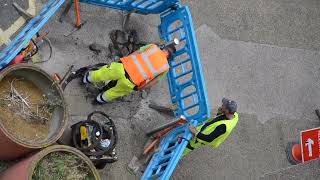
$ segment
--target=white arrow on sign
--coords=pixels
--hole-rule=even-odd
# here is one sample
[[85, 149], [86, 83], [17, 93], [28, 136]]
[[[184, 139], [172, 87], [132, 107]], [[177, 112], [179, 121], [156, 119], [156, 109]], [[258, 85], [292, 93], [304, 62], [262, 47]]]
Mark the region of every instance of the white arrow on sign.
[[311, 139], [309, 137], [305, 144], [305, 146], [308, 146], [309, 155], [308, 153], [309, 157], [312, 157], [312, 153], [313, 155], [312, 150], [312, 146], [314, 143], [315, 142]]

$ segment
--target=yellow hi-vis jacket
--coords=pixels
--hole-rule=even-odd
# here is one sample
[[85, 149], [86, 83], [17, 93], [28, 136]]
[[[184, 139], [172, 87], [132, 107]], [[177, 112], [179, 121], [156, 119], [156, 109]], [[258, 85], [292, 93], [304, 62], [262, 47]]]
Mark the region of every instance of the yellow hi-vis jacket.
[[[208, 135], [214, 131], [218, 126], [223, 124], [226, 126], [226, 130], [225, 133], [212, 140], [211, 142], [208, 142], [199, 138], [196, 137], [191, 140], [190, 139], [189, 145], [193, 148], [197, 148], [203, 145], [209, 145], [213, 148], [216, 148], [226, 140], [228, 136], [229, 136], [236, 125], [238, 121], [238, 114], [237, 111], [234, 115], [234, 118], [229, 120], [220, 120], [216, 122], [213, 122], [215, 120], [213, 119], [209, 120], [206, 124], [198, 126], [197, 129], [198, 132], [204, 134], [204, 135]], [[201, 129], [205, 126], [207, 126], [203, 129]], [[212, 122], [214, 123], [211, 124], [209, 123]]]

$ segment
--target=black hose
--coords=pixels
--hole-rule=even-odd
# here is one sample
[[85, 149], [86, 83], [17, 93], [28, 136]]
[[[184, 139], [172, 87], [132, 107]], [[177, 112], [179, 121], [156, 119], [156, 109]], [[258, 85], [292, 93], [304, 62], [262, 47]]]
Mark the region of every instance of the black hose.
[[[106, 154], [110, 154], [116, 146], [118, 140], [118, 136], [116, 128], [114, 123], [110, 117], [108, 115], [101, 111], [95, 111], [91, 113], [88, 116], [86, 121], [82, 121], [72, 126], [72, 137], [73, 145], [78, 149], [88, 156], [101, 156]], [[80, 147], [77, 140], [79, 136], [79, 132], [78, 134], [77, 132], [82, 124], [86, 124], [87, 123], [93, 123], [100, 128], [101, 135], [100, 135], [98, 139], [93, 142], [91, 146], [84, 148]], [[101, 141], [102, 133], [104, 132], [103, 128], [104, 129], [110, 133], [110, 129], [106, 129], [101, 125], [93, 120], [92, 121], [92, 116], [96, 114], [99, 114], [107, 118], [109, 122], [104, 122], [110, 127], [112, 127], [112, 131], [110, 134], [110, 144], [107, 148], [103, 149], [99, 148], [99, 151], [91, 152], [90, 149], [96, 148], [100, 145]], [[92, 132], [92, 136], [95, 136], [94, 131]]]
[[35, 52], [31, 52], [31, 57], [32, 57], [36, 54], [37, 54], [39, 49], [37, 45], [33, 39], [31, 39], [32, 43], [34, 44], [36, 48]]
[[96, 114], [99, 114], [107, 118], [110, 123], [109, 126], [112, 127], [112, 134], [110, 140], [111, 142], [109, 146], [104, 150], [98, 152], [94, 152], [93, 155], [98, 156], [105, 154], [107, 154], [111, 153], [116, 146], [118, 140], [118, 136], [117, 132], [116, 127], [112, 119], [105, 113], [101, 111], [94, 111], [88, 115], [88, 120], [91, 120], [92, 122], [92, 116]]
[[65, 78], [65, 80], [61, 85], [62, 89], [64, 90], [69, 83], [73, 80], [79, 78], [83, 78], [83, 77], [86, 73], [87, 72], [91, 70], [92, 70], [100, 69], [98, 68], [108, 64], [105, 63], [99, 63], [91, 66], [87, 66], [80, 68], [77, 70], [69, 74], [69, 76]]

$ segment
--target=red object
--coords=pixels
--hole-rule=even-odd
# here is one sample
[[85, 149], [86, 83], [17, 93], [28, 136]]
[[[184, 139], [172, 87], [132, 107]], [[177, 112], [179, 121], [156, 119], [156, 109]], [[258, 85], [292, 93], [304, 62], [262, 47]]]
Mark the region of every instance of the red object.
[[174, 124], [170, 127], [164, 129], [156, 134], [156, 135], [151, 141], [144, 149], [143, 154], [144, 155], [145, 155], [152, 151], [151, 150], [155, 149], [156, 146], [159, 141], [160, 143], [160, 139], [170, 132], [173, 129], [178, 126], [183, 125], [187, 122], [185, 119], [181, 119], [176, 123]]
[[76, 0], [74, 1], [75, 5], [76, 19], [76, 27], [79, 28], [81, 27], [80, 13], [79, 6], [79, 0]]
[[304, 130], [306, 131], [301, 131], [300, 135], [301, 141], [299, 142], [301, 142], [302, 158], [302, 162], [310, 161], [311, 160], [318, 159], [320, 154], [319, 139], [320, 132], [320, 128], [313, 128], [315, 129]]
[[56, 82], [60, 82], [61, 81], [61, 77], [58, 75], [60, 74], [54, 73], [53, 78]]
[[302, 162], [302, 158], [301, 145], [299, 144], [294, 144], [292, 147], [291, 151], [293, 159], [298, 162], [300, 163]]
[[[67, 125], [67, 111], [64, 98], [63, 93], [59, 86], [52, 83], [54, 82], [48, 73], [33, 65], [29, 65], [24, 63], [21, 63], [16, 65], [6, 67], [5, 69], [1, 70], [0, 75], [0, 82], [4, 78], [11, 74], [22, 74], [28, 79], [32, 81], [41, 81], [41, 84], [44, 86], [50, 87], [50, 91], [57, 92], [57, 97], [61, 97], [62, 101], [62, 110], [57, 114], [61, 114], [54, 118], [52, 118], [52, 122], [57, 123], [56, 127], [51, 130], [46, 140], [26, 141], [20, 138], [19, 138], [6, 128], [2, 121], [0, 121], [0, 148], [1, 146], [0, 155], [0, 160], [14, 160], [25, 156], [31, 152], [50, 145], [55, 143], [62, 135]], [[20, 180], [24, 178], [16, 178]], [[0, 114], [0, 118], [6, 118], [2, 117]], [[14, 122], [9, 121], [13, 124]]]
[[24, 60], [24, 56], [20, 54], [18, 55], [11, 61], [10, 65], [12, 65], [20, 63]]

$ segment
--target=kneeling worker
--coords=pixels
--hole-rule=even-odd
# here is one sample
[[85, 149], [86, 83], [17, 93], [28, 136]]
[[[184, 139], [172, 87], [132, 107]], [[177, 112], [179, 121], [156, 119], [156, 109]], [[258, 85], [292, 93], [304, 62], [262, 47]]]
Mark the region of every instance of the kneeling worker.
[[216, 117], [208, 120], [204, 125], [201, 125], [196, 128], [190, 124], [189, 129], [193, 135], [193, 139], [190, 140], [183, 154], [183, 157], [191, 151], [204, 145], [208, 145], [212, 147], [212, 148], [216, 148], [225, 141], [232, 131], [236, 125], [238, 121], [237, 105], [235, 101], [224, 98], [222, 100], [222, 105], [219, 109], [219, 111]]
[[115, 80], [116, 82], [115, 86], [101, 93], [97, 96], [96, 101], [101, 104], [105, 103], [110, 102], [115, 99], [129, 94], [135, 90], [139, 90], [145, 87], [152, 81], [165, 75], [169, 68], [168, 60], [172, 58], [171, 57], [176, 51], [175, 45], [178, 44], [178, 40], [175, 39], [175, 43], [171, 43], [166, 46], [162, 49], [158, 46], [154, 44], [150, 44], [142, 47], [137, 51], [133, 53], [128, 56], [121, 58], [119, 62], [114, 62], [109, 65], [106, 65], [97, 70], [87, 72], [83, 79], [83, 83], [94, 83], [103, 82], [111, 80]]

